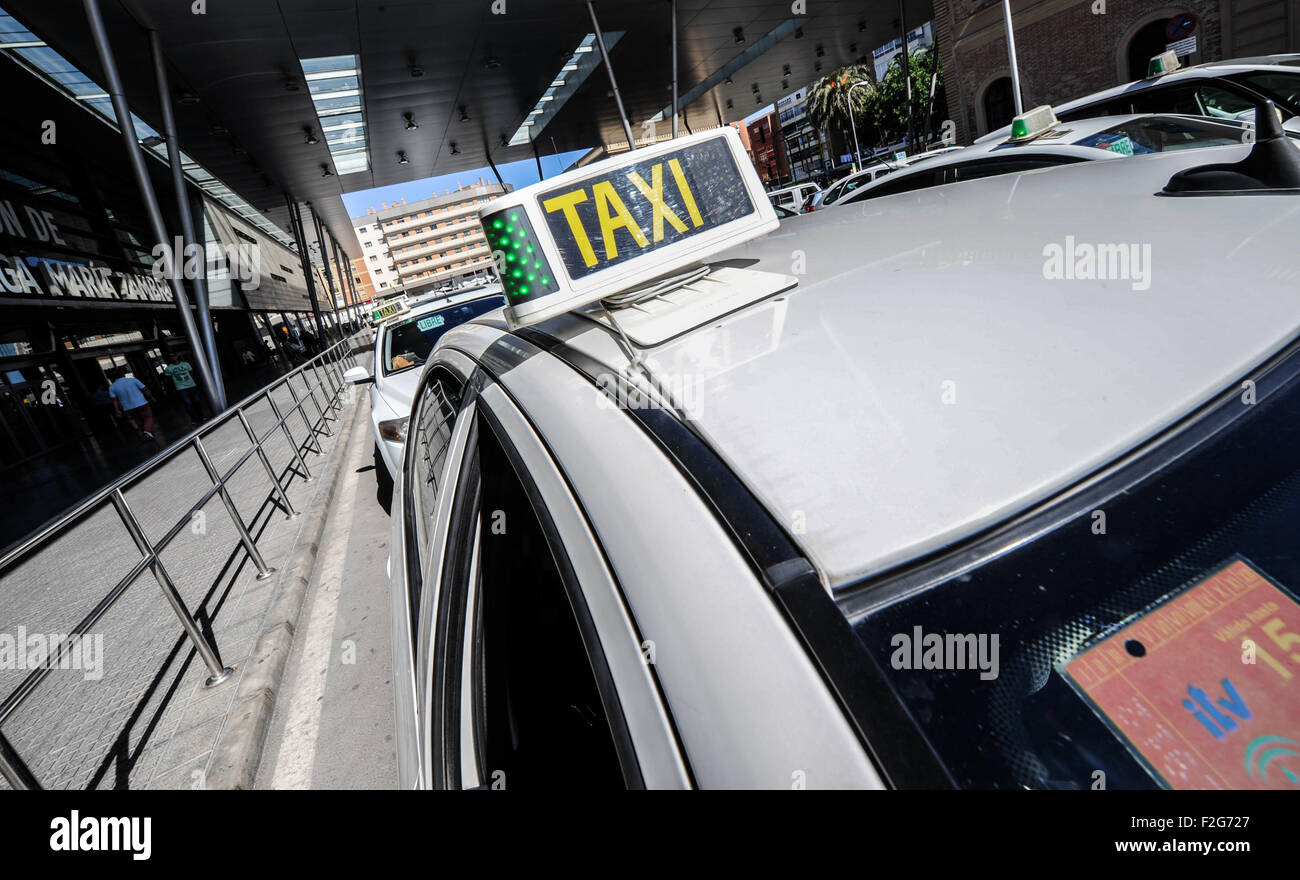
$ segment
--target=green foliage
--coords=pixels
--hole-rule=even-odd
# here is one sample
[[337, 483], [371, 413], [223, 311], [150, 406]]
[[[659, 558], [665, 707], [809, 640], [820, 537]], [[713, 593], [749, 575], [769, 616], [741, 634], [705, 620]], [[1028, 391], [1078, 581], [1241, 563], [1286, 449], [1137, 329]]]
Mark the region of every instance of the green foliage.
[[[864, 153], [867, 142], [878, 145], [899, 141], [907, 133], [908, 123], [907, 78], [905, 77], [901, 53], [890, 64], [884, 77], [862, 109], [859, 133], [864, 139]], [[930, 96], [931, 78], [939, 69], [938, 47], [931, 47], [925, 51], [909, 53], [908, 66], [912, 85], [911, 104], [914, 125], [919, 139], [925, 137], [927, 126], [927, 115], [931, 107]], [[940, 70], [933, 107], [940, 115], [946, 106], [943, 90], [943, 76]], [[939, 129], [942, 120], [929, 119], [928, 125], [931, 135]], [[871, 131], [872, 137], [863, 136], [864, 131]]]
[[852, 138], [852, 122], [854, 114], [861, 117], [875, 89], [870, 66], [862, 64], [850, 64], [833, 71], [813, 84], [807, 95], [807, 111], [814, 126], [819, 130], [826, 132], [837, 131], [850, 143]]

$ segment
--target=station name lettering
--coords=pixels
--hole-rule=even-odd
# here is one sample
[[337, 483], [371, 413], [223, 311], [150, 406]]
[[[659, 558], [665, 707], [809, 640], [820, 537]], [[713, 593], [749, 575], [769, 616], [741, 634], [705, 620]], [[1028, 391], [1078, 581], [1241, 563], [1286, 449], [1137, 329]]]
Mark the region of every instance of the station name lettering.
[[[172, 293], [167, 283], [152, 277], [116, 271], [104, 266], [0, 253], [0, 292], [23, 296], [44, 296], [166, 302], [172, 302]], [[66, 247], [67, 243], [61, 236], [52, 212], [23, 205], [21, 213], [10, 200], [0, 198], [0, 233], [16, 239], [32, 240]]]
[[643, 249], [663, 241], [666, 224], [680, 234], [688, 232], [687, 221], [696, 229], [705, 224], [678, 159], [674, 158], [666, 163], [687, 215], [684, 219], [664, 200], [664, 162], [652, 165], [649, 183], [636, 170], [627, 174], [627, 179], [648, 205], [652, 213], [649, 235], [637, 222], [611, 181], [604, 180], [593, 183], [589, 192], [586, 186], [545, 200], [542, 207], [549, 213], [562, 212], [585, 264], [590, 268], [600, 262], [576, 206], [592, 198], [603, 242], [605, 260], [612, 261], [618, 257], [618, 244], [614, 234], [622, 229], [637, 246]]

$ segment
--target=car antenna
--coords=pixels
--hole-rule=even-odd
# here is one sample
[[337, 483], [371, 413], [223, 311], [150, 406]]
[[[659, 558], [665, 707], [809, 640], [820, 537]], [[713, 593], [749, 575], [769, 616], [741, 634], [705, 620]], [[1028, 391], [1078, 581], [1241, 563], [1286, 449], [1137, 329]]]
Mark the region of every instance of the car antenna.
[[1162, 190], [1163, 195], [1178, 196], [1247, 195], [1260, 194], [1300, 194], [1300, 150], [1282, 128], [1280, 118], [1272, 101], [1266, 100], [1255, 109], [1255, 143], [1248, 156], [1239, 162], [1206, 165], [1183, 170], [1173, 175]]

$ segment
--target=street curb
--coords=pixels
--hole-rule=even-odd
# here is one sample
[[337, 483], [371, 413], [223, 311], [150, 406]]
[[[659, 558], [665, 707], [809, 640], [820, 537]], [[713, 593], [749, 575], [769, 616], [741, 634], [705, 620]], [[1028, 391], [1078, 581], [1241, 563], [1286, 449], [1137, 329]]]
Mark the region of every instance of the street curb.
[[276, 695], [282, 681], [292, 646], [299, 616], [305, 602], [307, 588], [313, 577], [321, 541], [354, 431], [361, 396], [353, 393], [349, 413], [346, 409], [335, 425], [338, 439], [325, 472], [318, 476], [327, 486], [323, 493], [319, 490], [300, 530], [295, 550], [279, 581], [279, 592], [268, 612], [262, 631], [242, 673], [232, 704], [214, 750], [204, 788], [220, 790], [244, 790], [253, 788], [273, 715]]

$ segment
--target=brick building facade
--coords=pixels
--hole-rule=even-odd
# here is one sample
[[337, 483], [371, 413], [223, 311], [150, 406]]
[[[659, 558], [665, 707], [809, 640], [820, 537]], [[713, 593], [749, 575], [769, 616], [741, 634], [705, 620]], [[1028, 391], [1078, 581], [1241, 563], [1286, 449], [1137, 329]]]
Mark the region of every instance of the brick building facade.
[[[1165, 25], [1175, 14], [1190, 13], [1196, 16], [1196, 51], [1180, 59], [1185, 64], [1296, 50], [1300, 45], [1300, 0], [1178, 0], [1172, 4], [1156, 0], [1012, 0], [1011, 4], [1024, 108], [1063, 102], [1136, 79], [1149, 57], [1166, 47]], [[1008, 122], [1012, 98], [1001, 0], [934, 0], [934, 33], [939, 47], [949, 106], [947, 118], [955, 122], [957, 142], [963, 144]]]
[[750, 156], [764, 185], [777, 185], [790, 179], [790, 170], [777, 111], [773, 111], [747, 124]]

